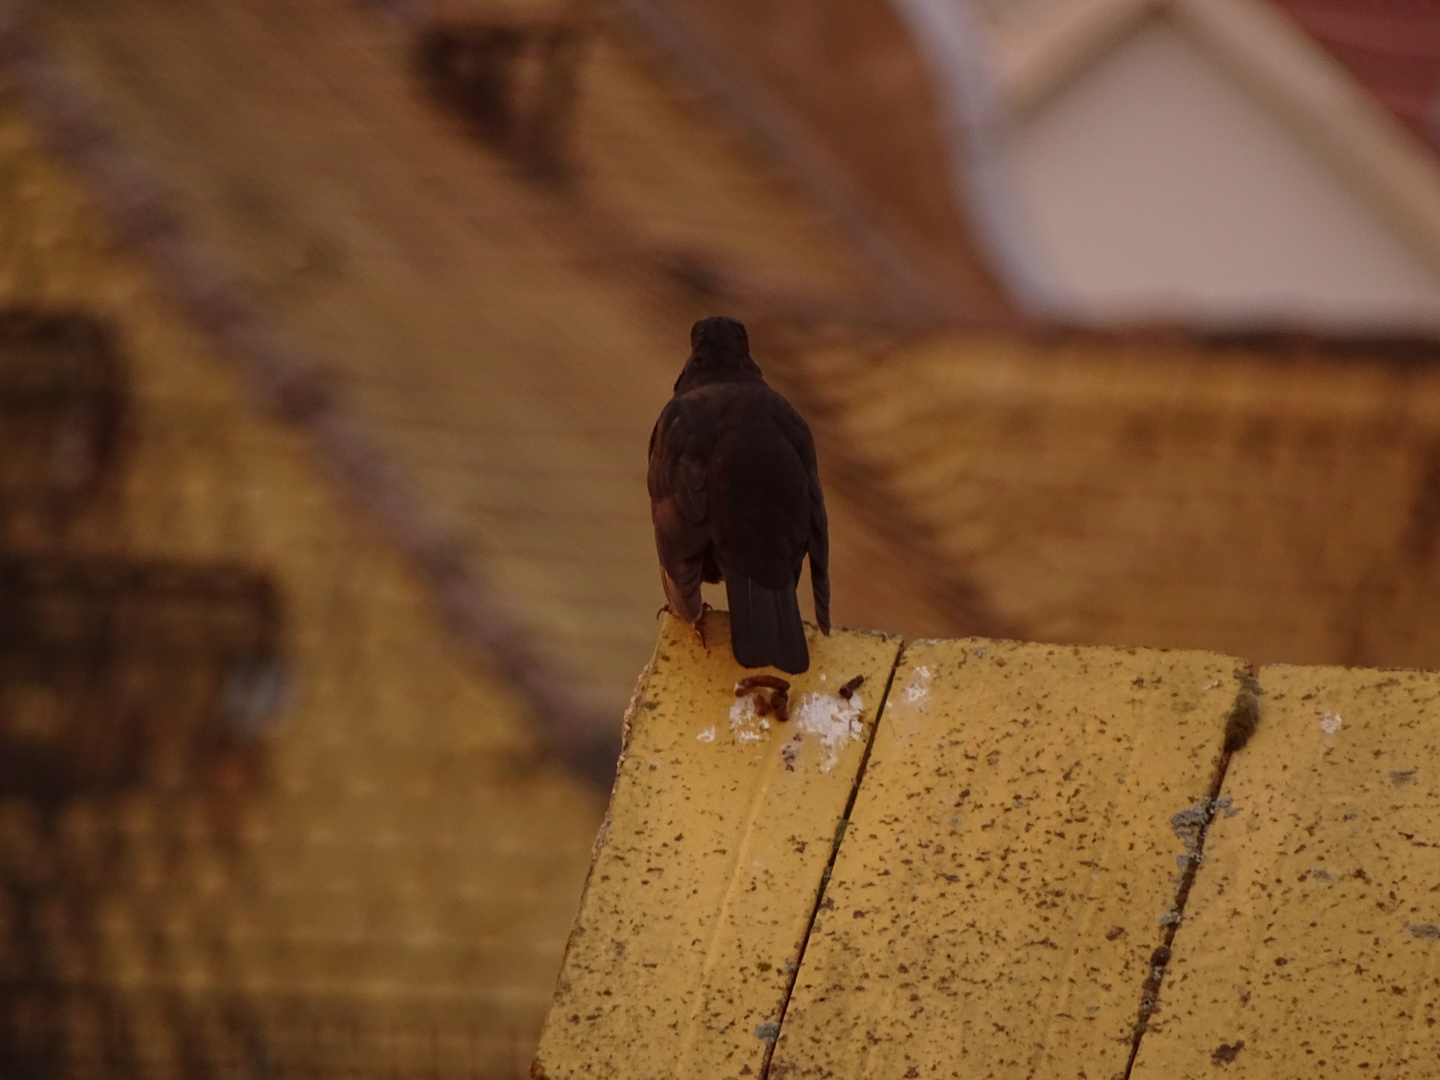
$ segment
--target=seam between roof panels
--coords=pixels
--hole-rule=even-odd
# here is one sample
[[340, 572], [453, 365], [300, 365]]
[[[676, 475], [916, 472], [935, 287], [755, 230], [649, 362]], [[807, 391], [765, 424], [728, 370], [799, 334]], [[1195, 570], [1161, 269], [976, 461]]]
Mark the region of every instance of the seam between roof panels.
[[[1123, 1075], [1123, 1080], [1129, 1080], [1151, 1017], [1157, 1008], [1166, 969], [1171, 958], [1173, 942], [1183, 921], [1188, 899], [1204, 858], [1205, 841], [1219, 805], [1220, 795], [1233, 755], [1243, 747], [1253, 733], [1258, 721], [1258, 699], [1260, 688], [1253, 665], [1247, 664], [1235, 672], [1239, 688], [1225, 724], [1222, 751], [1207, 794], [1194, 809], [1199, 811], [1198, 830], [1171, 907], [1171, 919], [1164, 941], [1152, 953], [1148, 974], [1144, 982], [1128, 1060]], [[1175, 817], [1172, 822], [1180, 830]]]
[[821, 876], [821, 881], [800, 945], [793, 972], [785, 989], [779, 1013], [776, 1040], [767, 1046], [757, 1080], [767, 1080], [772, 1058], [779, 1039], [798, 976], [803, 967], [805, 956], [818, 912], [824, 900], [835, 862], [847, 831], [851, 815], [866, 774], [869, 760], [889, 698], [896, 673], [905, 655], [907, 643], [901, 640], [876, 709], [875, 719], [852, 785], [852, 789], [837, 826], [829, 860]]

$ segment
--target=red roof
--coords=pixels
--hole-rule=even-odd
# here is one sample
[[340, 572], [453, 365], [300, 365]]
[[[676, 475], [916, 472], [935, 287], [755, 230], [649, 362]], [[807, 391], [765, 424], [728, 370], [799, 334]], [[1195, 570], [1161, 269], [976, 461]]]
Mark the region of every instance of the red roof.
[[1322, 44], [1385, 105], [1434, 148], [1440, 149], [1440, 0], [1276, 0], [1280, 7]]

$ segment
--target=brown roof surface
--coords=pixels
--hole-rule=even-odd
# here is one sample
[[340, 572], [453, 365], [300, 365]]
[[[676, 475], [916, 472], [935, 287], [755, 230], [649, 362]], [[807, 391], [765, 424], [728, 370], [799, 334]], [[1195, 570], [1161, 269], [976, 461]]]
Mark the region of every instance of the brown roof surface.
[[1056, 335], [954, 332], [905, 343], [812, 348], [804, 352], [808, 407], [849, 447], [857, 465], [894, 500], [893, 516], [937, 568], [935, 578], [979, 590], [980, 629], [1044, 641], [1207, 648], [1264, 661], [1440, 667], [1440, 633], [1429, 614], [1440, 590], [1436, 535], [1440, 524], [1440, 346], [1421, 344], [1401, 353], [1380, 344], [1351, 348], [1299, 342], [1250, 345]]
[[653, 11], [666, 21], [683, 49], [713, 62], [743, 95], [741, 106], [773, 124], [782, 117], [790, 134], [780, 150], [815, 190], [824, 190], [828, 171], [841, 173], [852, 193], [845, 217], [883, 237], [898, 256], [888, 275], [891, 288], [909, 293], [893, 305], [925, 320], [995, 318], [1011, 313], [1011, 306], [975, 241], [957, 201], [954, 164], [947, 156], [945, 111], [937, 100], [932, 76], [896, 6], [864, 0], [790, 0], [782, 5], [759, 0], [622, 0], [627, 8]]
[[[56, 556], [122, 566], [171, 566], [182, 580], [237, 566], [275, 583], [290, 692], [281, 727], [244, 750], [251, 767], [206, 778], [143, 762], [136, 782], [29, 793], [9, 775], [0, 778], [0, 1067], [5, 1076], [189, 1077], [219, 1075], [521, 1075], [545, 1010], [601, 808], [592, 791], [538, 759], [524, 701], [455, 645], [407, 563], [336, 497], [304, 440], [284, 424], [258, 416], [241, 381], [177, 316], [143, 268], [117, 250], [85, 191], [45, 152], [8, 94], [0, 97], [0, 306], [92, 312], [114, 327], [125, 370], [126, 436], [117, 474], [81, 513], [47, 522], [1, 519], [0, 546], [8, 560]], [[152, 664], [120, 668], [117, 694], [97, 700], [63, 679], [17, 677], [16, 627], [7, 623], [0, 658], [0, 756], [52, 723], [57, 709], [166, 732], [204, 688], [174, 647]], [[215, 618], [170, 607], [150, 614], [190, 640]], [[7, 464], [16, 428], [0, 422]], [[67, 747], [84, 764], [84, 742]]]
[[1440, 4], [1435, 0], [1368, 0], [1363, 4], [1346, 0], [1275, 0], [1296, 22], [1339, 60], [1365, 87], [1431, 146], [1440, 148]]
[[[659, 76], [630, 36], [598, 25], [586, 45], [573, 150], [575, 179], [556, 189], [528, 183], [510, 161], [473, 141], [420, 92], [404, 33], [372, 12], [342, 3], [170, 4], [126, 0], [116, 4], [51, 10], [47, 24], [50, 43], [105, 103], [112, 116], [180, 191], [182, 208], [246, 279], [278, 321], [327, 366], [376, 439], [462, 536], [467, 567], [509, 591], [592, 699], [617, 716], [651, 647], [659, 593], [644, 493], [643, 446], [685, 351], [689, 321], [722, 305], [741, 315], [852, 309], [871, 295], [867, 272], [820, 218], [744, 142]], [[897, 602], [892, 583], [870, 583], [864, 542], [848, 546], [844, 506], [837, 503], [837, 619], [853, 622], [935, 627], [922, 597]], [[854, 606], [846, 596], [879, 598], [880, 606]]]

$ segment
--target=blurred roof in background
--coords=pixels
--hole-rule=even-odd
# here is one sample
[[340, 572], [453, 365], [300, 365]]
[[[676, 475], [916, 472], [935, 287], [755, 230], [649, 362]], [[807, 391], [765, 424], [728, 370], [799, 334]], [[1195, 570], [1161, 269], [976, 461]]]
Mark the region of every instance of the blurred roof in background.
[[[936, 70], [972, 63], [982, 72], [981, 91], [995, 97], [988, 130], [956, 152], [998, 176], [990, 198], [968, 197], [969, 214], [1005, 241], [990, 246], [1010, 287], [1038, 316], [1083, 323], [1162, 321], [1216, 328], [1291, 326], [1326, 332], [1433, 331], [1440, 326], [1440, 157], [1436, 157], [1433, 107], [1440, 89], [1440, 57], [1433, 4], [1338, 5], [1301, 0], [1276, 5], [1264, 0], [1085, 0], [1075, 3], [989, 1], [977, 4], [981, 16], [929, 48]], [[905, 0], [899, 6], [928, 14], [961, 12], [961, 5]]]
[[1200, 3], [1101, 0], [973, 4], [906, 0], [890, 5], [774, 6], [680, 0], [664, 7], [668, 24], [696, 55], [716, 55], [747, 95], [802, 125], [818, 148], [792, 158], [797, 176], [813, 177], [821, 151], [865, 193], [869, 213], [921, 267], [972, 267], [938, 290], [956, 302], [932, 314], [969, 328], [840, 334], [827, 343], [797, 332], [785, 367], [795, 393], [845, 469], [863, 480], [955, 616], [972, 628], [1040, 640], [1211, 648], [1268, 661], [1440, 665], [1440, 647], [1422, 613], [1433, 588], [1434, 422], [1440, 387], [1430, 375], [1440, 303], [1440, 159], [1277, 7], [1246, 0]]
[[940, 580], [960, 571], [1005, 631], [1028, 640], [1218, 649], [1258, 661], [1440, 668], [1440, 635], [1429, 613], [1440, 600], [1440, 382], [1434, 343], [1329, 343], [1306, 338], [1234, 339], [944, 331], [879, 348], [842, 343], [806, 351], [807, 407], [886, 493]]
[[[656, 593], [639, 449], [670, 384], [691, 318], [724, 308], [757, 323], [757, 354], [783, 389], [808, 394], [810, 345], [823, 339], [893, 341], [945, 322], [1000, 327], [1042, 321], [1414, 333], [1440, 320], [1440, 161], [1278, 9], [1256, 0], [931, 3], [793, 5], [631, 0], [600, 8], [543, 0], [386, 5], [391, 24], [355, 8], [172, 6], [128, 1], [48, 11], [48, 40], [172, 184], [200, 235], [233, 264], [275, 322], [320, 360], [367, 432], [454, 534], [466, 571], [510, 595], [580, 698], [613, 715], [647, 652]], [[1012, 629], [954, 560], [936, 564], [843, 426], [816, 432], [830, 466], [841, 620], [935, 633]], [[863, 567], [891, 566], [884, 585]]]
[[[762, 155], [697, 105], [691, 91], [659, 77], [632, 29], [586, 18], [563, 4], [451, 4], [419, 22], [390, 25], [363, 7], [295, 3], [165, 5], [129, 0], [116, 4], [56, 8], [46, 13], [47, 39], [177, 192], [180, 208], [202, 238], [232, 264], [276, 324], [318, 359], [371, 438], [454, 532], [467, 572], [494, 583], [513, 600], [580, 699], [617, 718], [652, 644], [659, 589], [644, 483], [644, 442], [687, 351], [689, 322], [719, 309], [808, 320], [874, 307], [875, 275]], [[560, 135], [566, 159], [557, 175], [537, 177], [517, 147], [480, 132], [414, 36], [430, 26], [457, 39], [480, 35], [468, 62], [485, 64], [485, 33], [515, 27], [530, 64], [542, 69], [545, 29], [572, 25], [582, 34], [578, 93]], [[527, 69], [495, 92], [516, 97], [516, 130], [545, 119], [527, 114]], [[851, 621], [879, 621], [873, 609], [836, 614]], [[861, 560], [835, 554], [858, 577]], [[755, 353], [766, 363], [766, 337], [759, 333]]]
[[[910, 315], [942, 321], [985, 322], [1021, 314], [1029, 320], [1089, 326], [1159, 322], [1216, 330], [1286, 327], [1324, 333], [1434, 332], [1440, 325], [1440, 159], [1433, 150], [1440, 65], [1436, 63], [1433, 4], [1365, 4], [1363, 13], [1303, 0], [1282, 7], [1263, 0], [902, 0], [880, 5], [842, 1], [823, 7], [700, 0], [615, 0], [686, 56], [688, 70], [715, 70], [731, 110], [746, 117], [837, 219], [877, 235], [928, 288], [908, 290]], [[1385, 48], [1404, 51], [1404, 62], [1379, 62]]]
[[283, 1075], [524, 1072], [586, 866], [600, 807], [592, 790], [541, 759], [528, 702], [448, 633], [413, 566], [343, 499], [301, 435], [256, 408], [252, 390], [160, 292], [154, 273], [123, 249], [72, 171], [46, 151], [8, 92], [0, 96], [0, 638], [0, 1071], [7, 1077]]

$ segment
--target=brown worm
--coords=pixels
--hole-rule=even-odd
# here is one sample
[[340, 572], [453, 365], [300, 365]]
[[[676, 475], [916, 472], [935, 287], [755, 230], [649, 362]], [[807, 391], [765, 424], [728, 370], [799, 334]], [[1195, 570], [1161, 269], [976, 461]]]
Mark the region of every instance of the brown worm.
[[788, 693], [791, 685], [789, 681], [777, 676], [762, 675], [744, 677], [735, 684], [734, 692], [737, 697], [752, 689], [760, 687], [771, 689], [781, 693]]

